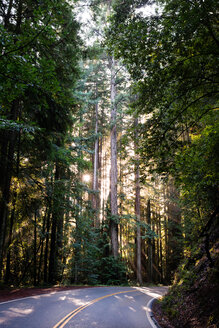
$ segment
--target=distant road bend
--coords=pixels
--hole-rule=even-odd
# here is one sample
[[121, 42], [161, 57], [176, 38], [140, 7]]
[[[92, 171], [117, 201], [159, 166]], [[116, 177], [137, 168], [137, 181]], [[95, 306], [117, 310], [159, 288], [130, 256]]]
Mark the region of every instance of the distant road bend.
[[85, 289], [77, 289], [34, 296], [16, 300], [0, 303], [0, 327], [9, 328], [90, 328], [94, 327], [99, 328], [150, 328], [154, 326], [149, 322], [152, 321], [148, 317], [148, 305], [151, 299], [159, 297], [167, 292], [167, 287], [137, 287], [133, 288], [129, 287], [96, 287]]

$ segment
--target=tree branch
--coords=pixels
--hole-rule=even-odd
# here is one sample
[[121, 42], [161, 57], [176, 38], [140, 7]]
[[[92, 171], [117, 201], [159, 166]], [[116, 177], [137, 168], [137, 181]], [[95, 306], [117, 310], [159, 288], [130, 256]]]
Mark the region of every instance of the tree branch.
[[30, 41], [23, 45], [17, 48], [15, 48], [9, 51], [4, 53], [1, 56], [0, 54], [0, 58], [8, 55], [11, 53], [21, 50], [25, 48], [31, 44], [32, 44], [35, 39], [37, 39], [40, 34], [45, 30], [49, 23], [51, 19], [52, 14], [50, 14], [50, 16], [46, 24], [43, 28], [43, 29], [38, 32]]

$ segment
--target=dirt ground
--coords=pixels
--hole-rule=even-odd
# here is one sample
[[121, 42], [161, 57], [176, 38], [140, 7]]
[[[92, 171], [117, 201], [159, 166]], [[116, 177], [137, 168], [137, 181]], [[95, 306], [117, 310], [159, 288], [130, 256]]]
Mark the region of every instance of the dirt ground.
[[167, 317], [167, 316], [164, 315], [162, 310], [161, 307], [160, 303], [159, 303], [156, 301], [153, 302], [152, 310], [155, 318], [158, 323], [159, 324], [161, 328], [174, 328], [174, 326], [172, 325]]

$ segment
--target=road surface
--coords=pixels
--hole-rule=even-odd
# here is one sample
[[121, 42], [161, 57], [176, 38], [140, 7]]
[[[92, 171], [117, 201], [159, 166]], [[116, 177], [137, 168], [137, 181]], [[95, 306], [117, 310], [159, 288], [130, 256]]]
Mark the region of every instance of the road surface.
[[159, 297], [167, 291], [167, 287], [137, 287], [133, 288], [129, 287], [97, 287], [93, 288], [71, 290], [46, 294], [0, 303], [0, 327], [5, 328], [94, 328], [151, 328], [150, 317], [148, 321], [148, 304], [151, 299], [155, 297]]

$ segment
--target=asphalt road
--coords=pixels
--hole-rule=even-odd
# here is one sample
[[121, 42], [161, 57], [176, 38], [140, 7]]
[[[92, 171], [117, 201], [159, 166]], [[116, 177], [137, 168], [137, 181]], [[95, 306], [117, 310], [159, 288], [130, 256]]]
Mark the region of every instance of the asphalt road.
[[149, 301], [154, 297], [159, 297], [167, 291], [167, 287], [138, 287], [134, 288], [126, 287], [96, 287], [94, 288], [70, 290], [61, 292], [55, 292], [48, 294], [40, 295], [7, 302], [0, 303], [0, 328], [10, 328], [83, 328], [152, 328], [147, 315]]

